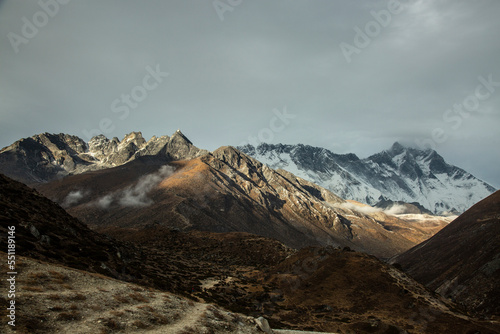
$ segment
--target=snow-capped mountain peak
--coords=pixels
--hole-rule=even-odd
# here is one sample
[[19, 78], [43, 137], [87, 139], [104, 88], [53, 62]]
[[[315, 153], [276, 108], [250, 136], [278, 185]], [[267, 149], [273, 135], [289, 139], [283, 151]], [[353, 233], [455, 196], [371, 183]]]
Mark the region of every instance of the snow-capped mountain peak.
[[492, 193], [495, 189], [462, 169], [449, 164], [434, 150], [421, 150], [404, 146], [396, 141], [389, 149], [360, 160], [355, 154], [336, 154], [326, 149], [304, 145], [262, 144], [257, 147], [249, 145], [238, 148], [273, 168], [283, 168], [303, 178], [327, 188], [341, 197], [373, 205], [383, 199], [396, 201], [417, 202], [434, 213], [453, 212], [463, 212], [478, 201]]

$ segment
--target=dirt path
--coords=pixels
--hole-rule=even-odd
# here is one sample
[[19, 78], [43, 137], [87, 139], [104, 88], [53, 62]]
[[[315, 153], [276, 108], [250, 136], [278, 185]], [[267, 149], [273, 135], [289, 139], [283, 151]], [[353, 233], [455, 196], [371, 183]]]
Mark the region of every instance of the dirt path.
[[337, 334], [335, 333], [320, 332], [308, 331], [290, 330], [275, 330], [273, 331], [277, 334], [279, 333], [284, 334]]
[[193, 307], [184, 311], [185, 316], [172, 325], [168, 325], [148, 331], [143, 332], [146, 333], [152, 333], [150, 334], [159, 333], [173, 333], [171, 334], [179, 333], [183, 330], [190, 328], [197, 328], [196, 324], [200, 319], [203, 314], [207, 309], [207, 304], [196, 303]]
[[[255, 333], [255, 324], [245, 316], [229, 312], [214, 305], [196, 302], [170, 293], [136, 285], [95, 274], [21, 257], [18, 257], [17, 269], [18, 267], [16, 302], [19, 306], [16, 321], [17, 333], [69, 333], [75, 334], [100, 333], [170, 333], [174, 334], [204, 332], [250, 334]], [[5, 321], [0, 326], [0, 333], [16, 333]], [[6, 254], [0, 253], [0, 258]]]

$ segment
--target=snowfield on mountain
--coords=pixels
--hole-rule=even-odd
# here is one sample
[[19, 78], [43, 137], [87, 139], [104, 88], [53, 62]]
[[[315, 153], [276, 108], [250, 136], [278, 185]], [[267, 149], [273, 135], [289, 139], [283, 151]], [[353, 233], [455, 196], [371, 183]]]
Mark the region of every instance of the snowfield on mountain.
[[436, 214], [461, 213], [477, 202], [495, 191], [493, 187], [460, 168], [449, 164], [434, 150], [420, 150], [395, 143], [391, 148], [361, 160], [354, 154], [336, 154], [326, 149], [304, 145], [262, 144], [256, 147], [249, 145], [237, 148], [272, 168], [282, 168], [298, 176], [321, 186], [344, 198], [374, 205], [383, 200], [403, 201], [408, 203], [416, 202]]

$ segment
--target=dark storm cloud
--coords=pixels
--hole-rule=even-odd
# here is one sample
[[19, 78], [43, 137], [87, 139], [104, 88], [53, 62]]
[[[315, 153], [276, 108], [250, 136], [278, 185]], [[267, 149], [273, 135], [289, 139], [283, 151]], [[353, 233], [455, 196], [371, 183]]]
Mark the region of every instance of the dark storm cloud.
[[[66, 132], [83, 137], [94, 129], [119, 137], [130, 131], [142, 131], [145, 136], [172, 134], [178, 127], [199, 147], [210, 149], [229, 144], [236, 145], [260, 136], [274, 142], [303, 143], [325, 147], [339, 153], [352, 151], [363, 157], [388, 147], [396, 140], [415, 146], [417, 141], [432, 144], [447, 160], [500, 187], [499, 162], [500, 86], [469, 113], [452, 109], [475, 93], [481, 77], [500, 83], [499, 1], [400, 1], [401, 8], [394, 8], [396, 1], [233, 1], [221, 0], [227, 11], [217, 12], [211, 0], [195, 1], [60, 1], [57, 10], [44, 22], [39, 1], [3, 0], [0, 4], [0, 145], [5, 146], [20, 138], [43, 132]], [[23, 26], [36, 18], [39, 24], [36, 35], [17, 45], [18, 53], [12, 46], [12, 34], [23, 37]], [[276, 123], [271, 131], [275, 110], [284, 111], [296, 116], [286, 124]], [[146, 78], [157, 67], [167, 75], [160, 83]], [[346, 57], [342, 42], [358, 50]], [[360, 30], [369, 41], [357, 35]]]

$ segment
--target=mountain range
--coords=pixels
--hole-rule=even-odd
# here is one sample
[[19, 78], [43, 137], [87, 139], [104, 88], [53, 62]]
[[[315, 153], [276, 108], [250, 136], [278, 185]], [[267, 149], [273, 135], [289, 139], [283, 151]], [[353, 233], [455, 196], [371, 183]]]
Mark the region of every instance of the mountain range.
[[[146, 141], [140, 132], [129, 133], [121, 141], [116, 138], [110, 140], [101, 135], [93, 138], [87, 143], [77, 137], [65, 134], [42, 134], [20, 140], [0, 151], [0, 171], [8, 176], [36, 187], [40, 192], [64, 206], [69, 212], [93, 228], [104, 228], [109, 225], [130, 226], [136, 224], [160, 224], [182, 230], [198, 229], [215, 232], [241, 231], [275, 238], [291, 247], [298, 248], [310, 245], [346, 246], [385, 258], [391, 257], [427, 239], [449, 223], [450, 219], [404, 217], [391, 212], [395, 207], [405, 206], [406, 213], [428, 213], [418, 203], [408, 204], [385, 200], [383, 209], [377, 209], [355, 201], [347, 201], [328, 190], [282, 169], [274, 169], [232, 147], [223, 147], [211, 152], [199, 149], [178, 130], [171, 136], [154, 137]], [[299, 159], [304, 167], [321, 171], [322, 175], [331, 175], [326, 162], [317, 164], [318, 156], [322, 156], [334, 167], [330, 152], [305, 146], [296, 146], [291, 155]], [[364, 166], [355, 155], [343, 155], [341, 160]], [[390, 152], [401, 150], [411, 157], [417, 153], [396, 144]], [[393, 175], [387, 186], [403, 183]], [[431, 153], [435, 161], [441, 161], [435, 152]], [[458, 173], [466, 173], [454, 167], [448, 167]], [[436, 162], [428, 164], [436, 171]], [[470, 176], [475, 185], [481, 182]], [[295, 170], [299, 174], [305, 174], [300, 170]], [[346, 174], [347, 181], [353, 179]]]
[[415, 203], [436, 214], [462, 213], [474, 204], [495, 191], [493, 187], [460, 168], [449, 164], [434, 149], [422, 150], [404, 146], [396, 142], [391, 148], [361, 160], [354, 154], [336, 154], [324, 148], [305, 145], [261, 144], [256, 147], [248, 145], [237, 148], [243, 152], [253, 157], [272, 168], [280, 168], [288, 170], [296, 175], [330, 190], [342, 198], [354, 200], [376, 206], [378, 202], [393, 201], [400, 201], [408, 203]]
[[[71, 214], [98, 231], [111, 226], [125, 227], [159, 225], [184, 231], [197, 230], [216, 232], [246, 232], [276, 239], [293, 248], [318, 245], [341, 247], [348, 247], [384, 258], [388, 258], [400, 253], [425, 240], [449, 223], [450, 219], [442, 217], [428, 217], [421, 219], [399, 217], [358, 202], [346, 201], [326, 189], [283, 170], [275, 170], [232, 147], [222, 147], [212, 152], [203, 151], [196, 147], [178, 130], [170, 137], [153, 138], [146, 142], [140, 133], [130, 133], [121, 141], [108, 139], [102, 136], [94, 137], [87, 145], [74, 136], [43, 134], [19, 141], [2, 151], [0, 170], [7, 175], [28, 182], [44, 195], [62, 205]], [[32, 183], [37, 180], [45, 182]]]
[[[354, 154], [336, 154], [326, 149], [305, 145], [261, 144], [256, 147], [248, 145], [236, 148], [274, 169], [282, 169], [329, 190], [341, 198], [376, 206], [380, 203], [384, 209], [389, 201], [410, 203], [436, 214], [460, 214], [477, 202], [495, 191], [493, 187], [460, 168], [449, 164], [434, 150], [421, 150], [404, 146], [396, 142], [391, 148], [361, 160]], [[125, 136], [121, 141], [117, 138], [109, 139], [102, 135], [95, 136], [87, 143], [78, 137], [66, 134], [51, 134], [45, 133], [22, 139], [0, 150], [0, 171], [6, 175], [26, 184], [32, 184], [51, 181], [69, 175], [80, 174], [87, 171], [104, 169], [119, 166], [143, 157], [155, 157], [163, 162], [189, 159], [205, 155], [210, 152], [196, 147], [178, 130], [171, 136], [154, 137], [146, 141], [140, 132], [133, 132]]]

